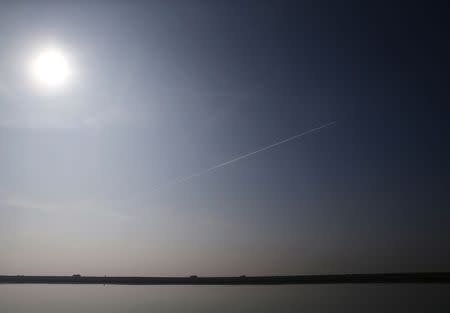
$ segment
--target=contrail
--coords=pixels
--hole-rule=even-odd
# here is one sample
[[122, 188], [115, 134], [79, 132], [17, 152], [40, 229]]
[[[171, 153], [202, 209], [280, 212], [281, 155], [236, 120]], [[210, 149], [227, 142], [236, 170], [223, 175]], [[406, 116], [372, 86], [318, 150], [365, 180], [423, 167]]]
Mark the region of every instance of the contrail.
[[177, 178], [165, 184], [156, 187], [151, 191], [156, 191], [162, 188], [171, 186], [188, 181], [194, 178], [201, 176], [210, 172], [226, 166], [228, 165], [249, 157], [256, 154], [275, 147], [285, 143], [304, 136], [330, 126], [336, 123], [336, 121], [333, 121], [318, 127], [305, 131], [301, 133], [280, 141], [261, 148], [252, 152], [236, 157], [228, 161], [218, 164], [206, 169], [187, 176]]

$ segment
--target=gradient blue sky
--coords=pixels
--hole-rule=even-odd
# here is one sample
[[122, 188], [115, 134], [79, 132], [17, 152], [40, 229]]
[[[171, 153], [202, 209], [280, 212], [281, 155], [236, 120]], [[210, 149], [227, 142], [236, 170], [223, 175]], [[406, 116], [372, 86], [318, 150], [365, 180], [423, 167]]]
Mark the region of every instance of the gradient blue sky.
[[[448, 71], [444, 70], [450, 54], [444, 30], [447, 23], [442, 7], [367, 5], [317, 2], [259, 1], [143, 1], [103, 2], [1, 1], [0, 14], [0, 273], [16, 274], [166, 275], [303, 274], [309, 273], [449, 270], [449, 176], [447, 135]], [[33, 52], [50, 41], [69, 53], [77, 71], [76, 80], [62, 92], [48, 94], [31, 87], [25, 66]], [[192, 180], [155, 191], [154, 187], [196, 172], [333, 120], [337, 124]]]

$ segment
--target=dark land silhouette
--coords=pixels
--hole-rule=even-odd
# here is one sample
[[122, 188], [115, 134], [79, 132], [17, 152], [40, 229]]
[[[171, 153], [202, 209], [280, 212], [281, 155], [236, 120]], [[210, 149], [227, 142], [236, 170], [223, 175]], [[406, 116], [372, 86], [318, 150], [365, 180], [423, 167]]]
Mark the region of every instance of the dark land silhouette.
[[187, 277], [119, 277], [97, 276], [84, 276], [77, 274], [70, 276], [48, 276], [0, 275], [0, 284], [82, 284], [127, 285], [264, 285], [287, 284], [338, 284], [345, 283], [349, 284], [362, 283], [450, 283], [450, 272], [429, 272], [427, 273], [390, 273], [368, 274], [344, 274], [322, 275], [304, 275], [282, 276], [245, 276], [245, 275], [233, 277], [199, 277], [195, 275]]

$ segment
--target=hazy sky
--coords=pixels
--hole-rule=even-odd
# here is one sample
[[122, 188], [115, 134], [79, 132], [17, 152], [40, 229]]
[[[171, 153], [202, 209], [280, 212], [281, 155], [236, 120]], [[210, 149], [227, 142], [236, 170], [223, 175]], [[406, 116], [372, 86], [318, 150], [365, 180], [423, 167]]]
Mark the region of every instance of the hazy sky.
[[[404, 7], [345, 5], [340, 2], [302, 4], [298, 1], [152, 1], [94, 2], [1, 1], [0, 16], [0, 274], [168, 275], [299, 274], [309, 273], [450, 270], [450, 236], [448, 118], [449, 88], [447, 18], [442, 7]], [[34, 87], [26, 70], [30, 59], [47, 42], [58, 46], [70, 57], [75, 75], [65, 89], [51, 92]], [[191, 180], [154, 190], [160, 186], [336, 119], [337, 124]]]

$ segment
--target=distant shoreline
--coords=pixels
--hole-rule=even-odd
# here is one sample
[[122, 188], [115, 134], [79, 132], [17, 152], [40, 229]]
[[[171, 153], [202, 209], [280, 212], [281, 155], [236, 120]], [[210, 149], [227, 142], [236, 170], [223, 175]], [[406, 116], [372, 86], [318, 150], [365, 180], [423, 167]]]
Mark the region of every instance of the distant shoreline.
[[306, 275], [284, 276], [247, 276], [225, 277], [200, 277], [195, 276], [185, 277], [119, 277], [97, 276], [83, 276], [79, 275], [65, 276], [44, 276], [0, 275], [0, 284], [91, 284], [114, 285], [270, 285], [293, 284], [346, 284], [369, 283], [381, 284], [382, 283], [427, 283], [450, 284], [450, 272], [431, 272], [429, 273], [391, 273], [369, 274]]

